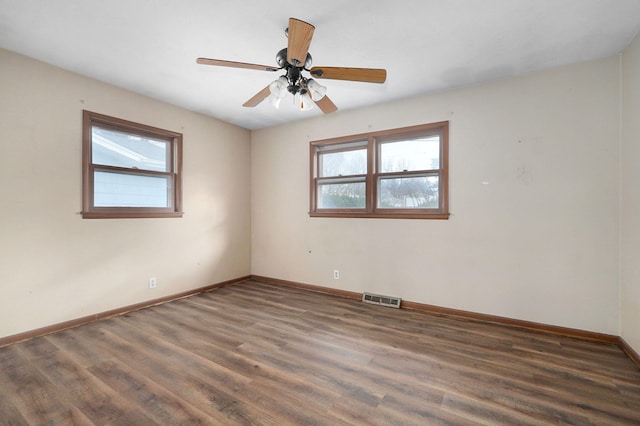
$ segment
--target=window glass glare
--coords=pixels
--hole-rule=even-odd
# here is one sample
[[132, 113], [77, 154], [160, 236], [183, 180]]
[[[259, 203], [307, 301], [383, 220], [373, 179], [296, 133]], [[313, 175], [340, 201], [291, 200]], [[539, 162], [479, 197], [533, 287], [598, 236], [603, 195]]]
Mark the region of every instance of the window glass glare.
[[162, 140], [105, 129], [93, 126], [92, 131], [92, 161], [95, 164], [144, 170], [165, 172], [169, 171], [167, 160], [168, 156], [169, 142]]
[[94, 174], [94, 205], [97, 207], [147, 207], [164, 208], [171, 207], [170, 199], [171, 189], [171, 180], [166, 176], [147, 176], [132, 174], [97, 171]]
[[366, 190], [364, 182], [358, 182], [354, 183], [332, 184], [324, 184], [319, 186], [318, 201], [319, 208], [365, 208], [366, 202], [365, 194]]
[[435, 170], [440, 168], [440, 144], [439, 135], [421, 138], [401, 141], [385, 142], [380, 144], [380, 152], [379, 167], [381, 173], [387, 173], [407, 171], [428, 170]]
[[379, 179], [378, 188], [378, 208], [418, 208], [433, 209], [439, 207], [439, 196], [438, 187], [439, 181], [437, 176], [422, 176], [418, 177], [386, 178]]
[[351, 150], [335, 152], [320, 153], [320, 177], [345, 176], [366, 174], [367, 170], [367, 149], [358, 149], [356, 150]]

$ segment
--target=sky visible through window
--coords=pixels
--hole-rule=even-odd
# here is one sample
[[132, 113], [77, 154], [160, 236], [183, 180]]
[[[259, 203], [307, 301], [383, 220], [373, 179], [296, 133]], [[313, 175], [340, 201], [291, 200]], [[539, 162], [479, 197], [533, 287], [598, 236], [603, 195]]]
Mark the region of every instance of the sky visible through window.
[[[92, 127], [92, 160], [94, 164], [124, 168], [128, 169], [165, 172], [168, 168], [167, 158], [168, 142], [151, 138], [138, 136], [97, 127]], [[164, 176], [144, 176], [125, 171], [121, 172], [115, 171], [94, 171], [94, 206], [99, 207], [166, 207], [170, 206], [170, 181]]]

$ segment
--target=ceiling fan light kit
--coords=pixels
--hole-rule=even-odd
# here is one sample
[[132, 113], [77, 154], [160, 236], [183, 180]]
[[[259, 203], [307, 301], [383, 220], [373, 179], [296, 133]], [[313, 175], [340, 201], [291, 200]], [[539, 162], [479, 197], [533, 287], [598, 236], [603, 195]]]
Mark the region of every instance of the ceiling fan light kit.
[[315, 30], [314, 26], [308, 23], [294, 18], [289, 18], [289, 26], [284, 32], [288, 37], [288, 46], [280, 50], [276, 56], [277, 67], [247, 63], [205, 58], [199, 58], [195, 61], [199, 64], [275, 72], [282, 70], [286, 73], [271, 83], [242, 105], [246, 107], [255, 107], [265, 99], [270, 98], [274, 106], [278, 108], [282, 99], [289, 93], [293, 95], [295, 104], [300, 106], [303, 111], [313, 108], [314, 103], [326, 114], [336, 111], [337, 107], [326, 95], [327, 89], [312, 78], [304, 77], [303, 72], [309, 72], [312, 77], [323, 79], [331, 79], [377, 83], [383, 83], [386, 79], [386, 69], [330, 67], [312, 67], [312, 58], [308, 51]]
[[269, 89], [272, 96], [276, 98], [282, 98], [286, 96], [288, 92], [287, 87], [288, 89], [288, 81], [285, 76], [281, 76], [276, 80], [269, 85]]

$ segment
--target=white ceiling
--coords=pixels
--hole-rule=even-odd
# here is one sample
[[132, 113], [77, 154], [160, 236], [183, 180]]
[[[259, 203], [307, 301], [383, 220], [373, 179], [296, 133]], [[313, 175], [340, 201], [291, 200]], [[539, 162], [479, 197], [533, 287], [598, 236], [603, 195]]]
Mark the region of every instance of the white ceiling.
[[355, 67], [386, 68], [389, 76], [384, 84], [320, 80], [329, 89], [327, 93], [341, 111], [465, 85], [508, 77], [556, 66], [619, 54], [640, 30], [640, 0], [325, 0], [317, 2], [282, 0], [0, 0], [0, 47], [136, 92], [251, 129], [261, 128], [322, 114], [318, 108], [304, 112], [297, 110], [286, 97], [278, 111], [267, 101], [254, 108], [243, 108], [243, 103], [276, 78], [280, 73], [198, 65], [194, 59], [201, 57], [274, 65], [276, 52], [288, 44], [284, 32], [290, 16], [312, 23], [316, 28], [310, 49], [315, 65]]

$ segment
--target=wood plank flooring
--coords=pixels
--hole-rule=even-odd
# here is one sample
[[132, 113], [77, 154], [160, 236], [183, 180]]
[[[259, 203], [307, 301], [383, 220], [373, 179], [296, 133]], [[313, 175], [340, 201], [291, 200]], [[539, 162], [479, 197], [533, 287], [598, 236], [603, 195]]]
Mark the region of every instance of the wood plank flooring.
[[0, 348], [0, 425], [171, 425], [196, 424], [218, 425], [476, 425], [594, 424], [607, 425], [640, 424], [640, 370], [615, 346], [455, 318], [368, 305], [357, 301], [296, 289], [250, 281]]

